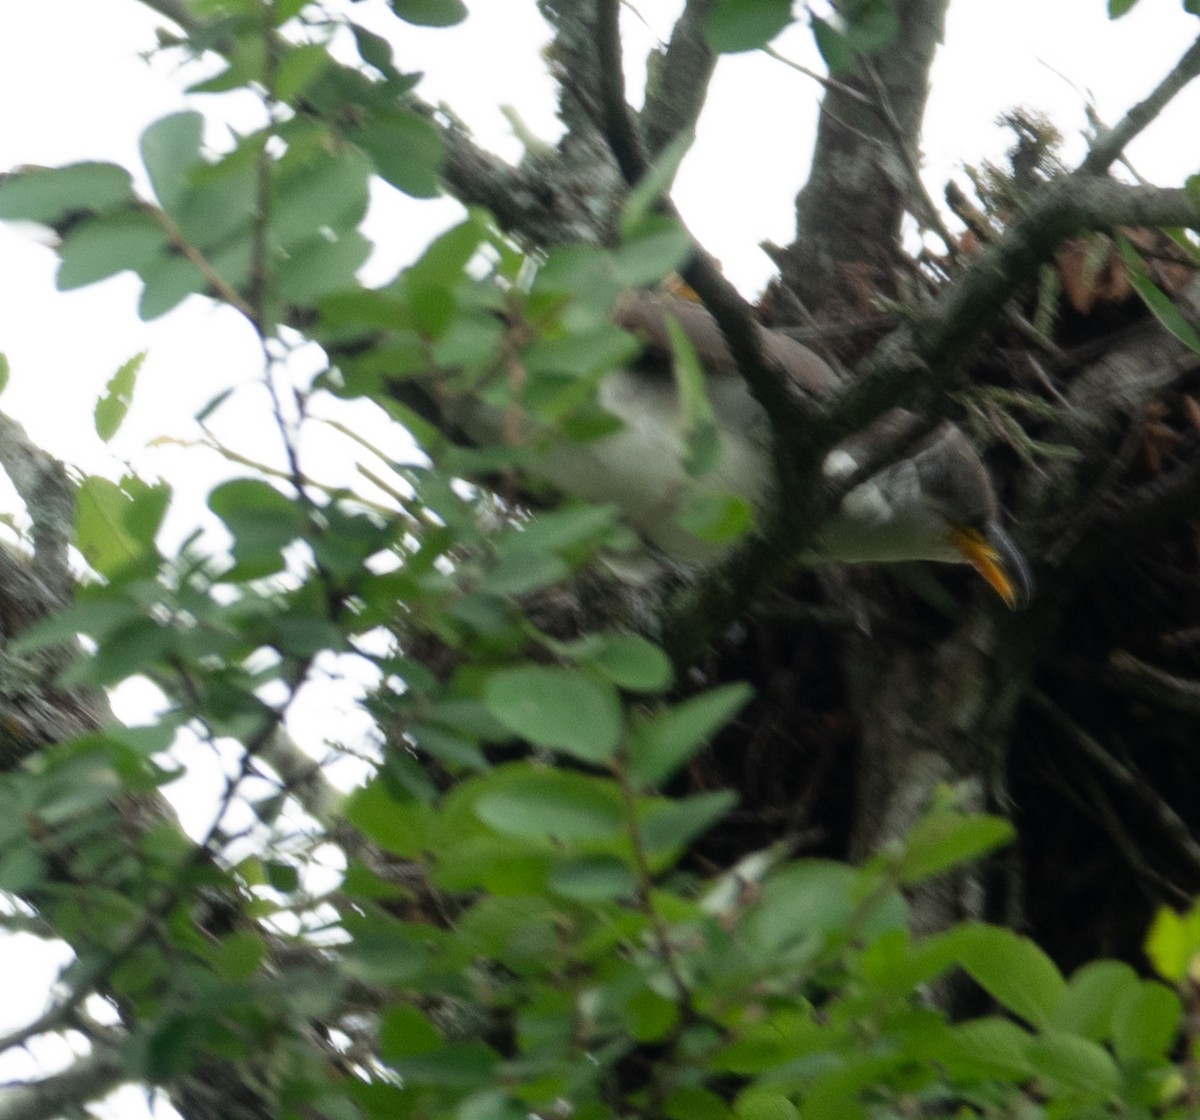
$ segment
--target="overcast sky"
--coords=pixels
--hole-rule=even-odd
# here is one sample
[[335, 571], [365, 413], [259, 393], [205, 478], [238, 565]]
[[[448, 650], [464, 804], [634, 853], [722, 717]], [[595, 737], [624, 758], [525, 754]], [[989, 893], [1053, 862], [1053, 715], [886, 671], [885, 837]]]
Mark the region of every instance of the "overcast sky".
[[[195, 297], [161, 321], [144, 325], [135, 316], [139, 284], [129, 274], [74, 293], [54, 292], [55, 256], [24, 233], [0, 227], [0, 348], [10, 359], [13, 375], [0, 407], [25, 424], [35, 442], [83, 470], [119, 474], [122, 458], [171, 477], [194, 512], [212, 478], [169, 448], [147, 455], [144, 445], [161, 434], [190, 437], [190, 416], [219, 389], [258, 377], [260, 366], [254, 335], [237, 314]], [[1099, 0], [957, 0], [937, 63], [924, 143], [926, 181], [935, 199], [963, 163], [1001, 156], [1010, 139], [993, 124], [999, 113], [1017, 104], [1047, 111], [1068, 137], [1068, 154], [1081, 155], [1085, 98], [1094, 97], [1100, 116], [1113, 123], [1169, 70], [1200, 28], [1176, 0], [1142, 0], [1131, 16], [1110, 25]], [[0, 45], [0, 168], [106, 158], [136, 169], [138, 136], [149, 121], [184, 106], [183, 77], [162, 59], [151, 67], [137, 56], [153, 46], [158, 17], [132, 0], [10, 0]], [[749, 297], [761, 288], [771, 269], [757, 242], [790, 239], [792, 196], [806, 173], [820, 90], [812, 81], [759, 53], [724, 59], [718, 68], [696, 146], [683, 167], [675, 196], [692, 229]], [[405, 28], [390, 17], [382, 0], [365, 0], [352, 8], [354, 18], [393, 39], [400, 67], [428, 72], [420, 91], [431, 101], [446, 100], [493, 150], [514, 158], [520, 150], [499, 107], [511, 104], [535, 134], [555, 138], [552, 92], [538, 59], [545, 32], [531, 0], [474, 0], [471, 20], [450, 32]], [[1166, 186], [1200, 170], [1200, 88], [1187, 91], [1129, 153], [1141, 174]], [[386, 278], [457, 214], [453, 203], [404, 203], [386, 188], [379, 191], [369, 233], [386, 243], [368, 267], [368, 280]], [[110, 450], [92, 430], [91, 407], [117, 366], [141, 350], [149, 350], [131, 417]], [[23, 987], [4, 982], [0, 1031], [40, 1012], [59, 953], [22, 954]], [[657, 37], [667, 34], [678, 3], [638, 0], [622, 9], [629, 46], [630, 90], [637, 89], [638, 61]], [[803, 28], [795, 28], [776, 47], [810, 69], [821, 66]], [[242, 429], [229, 429], [229, 439], [253, 445], [267, 419], [249, 394]], [[246, 104], [202, 97], [195, 104], [221, 121], [246, 120]], [[141, 1114], [134, 1097], [125, 1096], [117, 1114]], [[0, 1063], [0, 1080], [19, 1074], [12, 1060]], [[222, 127], [214, 122], [209, 139], [220, 145]], [[374, 423], [365, 409], [357, 415], [365, 427]], [[12, 973], [13, 954], [0, 947]]]

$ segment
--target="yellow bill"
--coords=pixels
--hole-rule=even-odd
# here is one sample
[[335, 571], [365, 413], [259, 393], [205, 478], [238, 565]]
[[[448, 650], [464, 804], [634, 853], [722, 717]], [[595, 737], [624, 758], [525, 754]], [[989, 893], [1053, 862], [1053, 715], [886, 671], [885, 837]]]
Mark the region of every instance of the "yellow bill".
[[1014, 543], [998, 525], [989, 524], [985, 531], [963, 526], [952, 526], [950, 531], [951, 541], [967, 561], [1002, 599], [1010, 609], [1019, 609], [1027, 605], [1032, 595], [1032, 579], [1026, 562]]

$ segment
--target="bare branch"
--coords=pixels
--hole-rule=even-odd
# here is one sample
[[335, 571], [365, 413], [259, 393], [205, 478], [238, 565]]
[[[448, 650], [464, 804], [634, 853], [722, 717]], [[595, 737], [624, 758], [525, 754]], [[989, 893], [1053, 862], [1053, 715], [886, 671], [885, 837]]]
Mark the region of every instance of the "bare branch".
[[[761, 344], [759, 330], [744, 299], [692, 237], [696, 252], [682, 274], [716, 320], [745, 379], [770, 418], [774, 433], [793, 435], [804, 423], [804, 410], [799, 409], [789, 393], [783, 373], [769, 362]], [[618, 23], [619, 0], [597, 0], [597, 48], [601, 75], [602, 116], [606, 124], [606, 138], [626, 182], [632, 187], [648, 172], [648, 164], [625, 98]], [[686, 229], [671, 201], [664, 200], [661, 208]], [[788, 463], [776, 464], [787, 471]]]
[[920, 353], [934, 369], [958, 362], [983, 332], [993, 324], [1009, 298], [1051, 256], [1062, 241], [1083, 232], [1112, 229], [1122, 225], [1200, 227], [1200, 204], [1183, 189], [1148, 188], [1088, 177], [1071, 176], [1047, 186], [1026, 215], [1008, 229], [995, 245], [984, 248], [961, 278], [937, 304], [935, 312], [916, 325], [915, 334]]
[[6, 1089], [0, 1096], [0, 1120], [45, 1120], [52, 1117], [78, 1114], [82, 1106], [104, 1095], [128, 1079], [128, 1075], [117, 1049], [96, 1047], [90, 1055], [77, 1060], [65, 1071], [43, 1079]]
[[1163, 705], [1174, 710], [1190, 714], [1200, 714], [1200, 681], [1190, 680], [1176, 676], [1140, 660], [1124, 650], [1112, 655], [1109, 663], [1114, 673], [1120, 678], [1123, 688], [1132, 694], [1154, 703]]
[[892, 105], [890, 95], [876, 67], [868, 62], [867, 71], [874, 87], [878, 110], [890, 135], [895, 152], [901, 161], [907, 175], [909, 187], [917, 201], [920, 212], [918, 216], [919, 221], [935, 232], [952, 258], [958, 252], [957, 242], [944, 223], [921, 178], [916, 153]]
[[647, 145], [652, 153], [660, 152], [676, 137], [692, 129], [702, 109], [717, 60], [704, 38], [704, 26], [715, 5], [715, 0], [689, 0], [676, 23], [665, 51], [649, 60], [645, 100], [641, 118]]
[[1119, 123], [1096, 140], [1078, 171], [1084, 174], [1102, 174], [1118, 159], [1130, 142], [1154, 120], [1174, 97], [1200, 73], [1200, 38], [1198, 38], [1166, 77], [1147, 98], [1131, 108]]
[[[28, 571], [30, 585], [19, 588], [8, 587], [9, 593], [19, 593], [29, 621], [40, 618], [70, 601], [73, 584], [69, 563], [68, 548], [74, 529], [74, 490], [62, 464], [31, 443], [23, 427], [6, 415], [0, 413], [0, 463], [22, 500], [31, 521], [37, 569]], [[6, 627], [10, 637], [15, 628]]]
[[1044, 693], [1035, 690], [1029, 695], [1032, 701], [1070, 740], [1100, 774], [1123, 790], [1138, 803], [1157, 824], [1162, 834], [1170, 840], [1177, 854], [1193, 872], [1200, 872], [1200, 846], [1187, 824], [1142, 777], [1120, 762], [1066, 712]]
[[632, 187], [647, 171], [647, 159], [626, 99], [619, 22], [619, 0], [599, 0], [596, 4], [596, 23], [595, 46], [597, 51], [601, 122], [608, 145], [626, 182]]
[[[901, 29], [896, 40], [870, 58], [888, 95], [901, 140], [897, 141], [878, 111], [866, 78], [860, 73], [847, 75], [825, 88], [810, 176], [796, 200], [796, 235], [783, 270], [784, 283], [815, 310], [841, 296], [854, 310], [854, 294], [843, 282], [845, 269], [875, 269], [885, 281], [899, 255], [899, 233], [909, 188], [902, 158], [891, 154], [898, 142], [914, 161], [929, 85], [929, 71], [943, 28], [948, 0], [901, 0], [895, 6]], [[880, 159], [880, 145], [889, 157]]]

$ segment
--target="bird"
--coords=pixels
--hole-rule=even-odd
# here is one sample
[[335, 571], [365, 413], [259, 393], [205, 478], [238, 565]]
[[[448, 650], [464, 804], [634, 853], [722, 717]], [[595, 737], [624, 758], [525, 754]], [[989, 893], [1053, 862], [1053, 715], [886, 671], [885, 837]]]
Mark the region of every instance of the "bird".
[[[599, 379], [596, 401], [621, 424], [614, 432], [581, 443], [558, 437], [540, 446], [528, 469], [539, 481], [585, 501], [618, 506], [628, 524], [653, 548], [681, 567], [699, 570], [719, 562], [733, 546], [708, 540], [690, 531], [678, 516], [698, 496], [734, 496], [759, 511], [771, 500], [774, 475], [769, 417], [744, 380], [715, 319], [700, 303], [665, 292], [636, 289], [618, 295], [611, 319], [638, 340], [639, 356]], [[997, 498], [986, 467], [962, 429], [945, 420], [914, 441], [904, 437], [929, 426], [915, 413], [894, 408], [864, 430], [834, 447], [825, 458], [821, 471], [830, 487], [846, 483], [868, 466], [880, 446], [912, 445], [904, 456], [848, 489], [808, 550], [796, 557], [797, 564], [816, 565], [926, 561], [970, 564], [1011, 609], [1027, 605], [1033, 589], [1028, 563], [1001, 524]], [[688, 470], [689, 438], [668, 325], [673, 320], [683, 332], [701, 368], [719, 450], [712, 465], [701, 473]], [[799, 397], [818, 403], [839, 387], [835, 372], [821, 357], [785, 333], [758, 325], [762, 353], [780, 368]], [[496, 440], [500, 423], [494, 409], [477, 411], [466, 425], [477, 438]]]

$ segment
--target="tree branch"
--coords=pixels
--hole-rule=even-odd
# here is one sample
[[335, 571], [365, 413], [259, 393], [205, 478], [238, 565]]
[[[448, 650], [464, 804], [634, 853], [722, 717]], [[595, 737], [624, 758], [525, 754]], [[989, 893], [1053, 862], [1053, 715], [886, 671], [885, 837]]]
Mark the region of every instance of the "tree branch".
[[[941, 387], [976, 344], [981, 335], [996, 322], [1009, 298], [1048, 261], [1061, 241], [1087, 231], [1110, 230], [1123, 225], [1200, 227], [1200, 204], [1186, 190], [1132, 186], [1094, 177], [1071, 176], [1047, 186], [1025, 216], [1009, 228], [996, 244], [984, 248], [963, 275], [913, 328], [913, 343]], [[894, 355], [884, 354], [882, 358], [868, 362], [868, 372], [878, 374]]]
[[1131, 108], [1117, 125], [1097, 138], [1078, 170], [1084, 174], [1102, 174], [1118, 159], [1130, 142], [1154, 120], [1174, 97], [1200, 73], [1200, 38], [1198, 38], [1166, 77], [1147, 98]]
[[1118, 651], [1111, 656], [1109, 663], [1112, 671], [1119, 679], [1123, 690], [1142, 699], [1187, 714], [1200, 714], [1200, 681], [1190, 680], [1176, 676], [1138, 659], [1126, 651]]
[[703, 36], [707, 19], [716, 6], [716, 0], [689, 0], [674, 26], [669, 43], [663, 53], [653, 55], [649, 61], [644, 106], [641, 116], [643, 130], [650, 153], [657, 154], [678, 136], [691, 130], [699, 117], [717, 61]]
[[1194, 873], [1200, 873], [1200, 846], [1187, 824], [1144, 779], [1120, 762], [1068, 714], [1043, 692], [1035, 690], [1030, 695], [1031, 700], [1070, 740], [1099, 772], [1134, 799], [1158, 825], [1161, 833], [1169, 840], [1177, 854]]
[[813, 310], [839, 296], [852, 303], [854, 294], [842, 291], [843, 270], [848, 266], [872, 268], [887, 275], [899, 251], [899, 230], [906, 203], [906, 176], [900, 156], [893, 167], [879, 157], [880, 147], [889, 152], [897, 143], [911, 154], [916, 152], [928, 89], [929, 70], [943, 30], [948, 0], [901, 0], [895, 6], [900, 26], [898, 39], [866, 59], [876, 68], [900, 131], [898, 141], [879, 111], [864, 74], [852, 73], [827, 86], [822, 102], [810, 177], [796, 199], [796, 238], [787, 250], [782, 279]]
[[597, 54], [601, 121], [605, 139], [626, 183], [632, 187], [645, 175], [648, 165], [643, 146], [626, 99], [619, 22], [619, 0], [597, 0], [595, 45]]
[[4, 1089], [0, 1094], [0, 1120], [46, 1120], [51, 1117], [80, 1114], [83, 1106], [95, 1100], [129, 1079], [119, 1051], [110, 1047], [95, 1046], [92, 1053], [77, 1060], [65, 1071], [43, 1079]]

